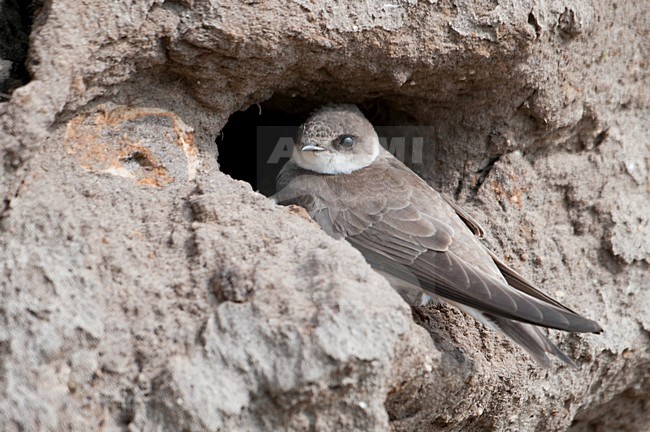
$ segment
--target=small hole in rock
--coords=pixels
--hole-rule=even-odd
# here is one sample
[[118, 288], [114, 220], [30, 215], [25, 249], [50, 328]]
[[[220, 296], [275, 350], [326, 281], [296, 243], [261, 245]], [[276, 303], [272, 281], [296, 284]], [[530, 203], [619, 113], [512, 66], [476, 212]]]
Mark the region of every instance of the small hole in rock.
[[126, 163], [130, 163], [132, 162], [144, 168], [154, 168], [155, 166], [151, 159], [149, 155], [144, 152], [140, 151], [133, 151], [123, 158], [121, 160]]

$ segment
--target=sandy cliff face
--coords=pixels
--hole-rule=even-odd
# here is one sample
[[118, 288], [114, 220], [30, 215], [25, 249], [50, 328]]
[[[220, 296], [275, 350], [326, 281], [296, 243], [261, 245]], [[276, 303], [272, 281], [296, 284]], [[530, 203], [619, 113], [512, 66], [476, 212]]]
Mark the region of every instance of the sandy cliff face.
[[[650, 148], [649, 11], [644, 2], [523, 2], [405, 1], [357, 2], [99, 1], [51, 0], [16, 12], [17, 2], [3, 0], [0, 5], [8, 19], [32, 18], [25, 84], [11, 75], [19, 54], [5, 50], [0, 65], [0, 148], [3, 160], [0, 187], [0, 429], [5, 430], [517, 430], [647, 430], [650, 426]], [[263, 124], [296, 124], [318, 105], [332, 101], [358, 103], [376, 124], [426, 131], [421, 163], [411, 165], [422, 177], [463, 205], [488, 231], [486, 242], [511, 264], [558, 299], [602, 324], [604, 335], [551, 335], [581, 368], [539, 369], [519, 348], [450, 307], [429, 308], [415, 315], [350, 245], [330, 239], [313, 224], [221, 172], [256, 166], [254, 127]]]

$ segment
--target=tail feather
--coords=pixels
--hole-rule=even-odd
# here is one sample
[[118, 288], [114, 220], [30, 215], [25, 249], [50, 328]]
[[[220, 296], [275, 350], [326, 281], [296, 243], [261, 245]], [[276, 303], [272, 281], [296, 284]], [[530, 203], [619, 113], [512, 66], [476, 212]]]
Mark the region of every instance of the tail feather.
[[537, 326], [484, 312], [466, 305], [447, 301], [449, 303], [475, 319], [490, 329], [498, 331], [506, 335], [530, 354], [532, 358], [545, 367], [551, 367], [552, 361], [549, 355], [555, 356], [573, 368], [578, 369], [578, 367], [570, 358], [551, 342], [540, 330]]
[[485, 317], [497, 328], [528, 352], [537, 362], [546, 367], [550, 367], [552, 363], [549, 354], [558, 358], [575, 369], [579, 367], [543, 334], [538, 327], [505, 318], [492, 315], [484, 314]]

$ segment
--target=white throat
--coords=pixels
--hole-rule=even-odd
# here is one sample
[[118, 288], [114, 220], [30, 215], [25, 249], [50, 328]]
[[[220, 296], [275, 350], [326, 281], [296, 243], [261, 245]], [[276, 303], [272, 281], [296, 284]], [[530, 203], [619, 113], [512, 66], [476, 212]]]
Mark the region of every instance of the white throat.
[[381, 146], [377, 137], [373, 138], [372, 152], [368, 154], [362, 154], [342, 153], [328, 149], [321, 151], [302, 151], [294, 147], [292, 155], [292, 160], [300, 167], [307, 170], [323, 174], [350, 174], [350, 173], [368, 166], [376, 160], [380, 153]]

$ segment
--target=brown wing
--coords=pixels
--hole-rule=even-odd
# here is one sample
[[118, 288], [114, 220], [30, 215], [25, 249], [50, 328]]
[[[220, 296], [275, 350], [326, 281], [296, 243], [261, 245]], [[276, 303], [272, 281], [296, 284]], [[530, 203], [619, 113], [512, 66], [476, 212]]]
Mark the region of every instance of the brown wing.
[[421, 288], [428, 293], [495, 315], [528, 323], [570, 331], [595, 332], [601, 330], [596, 323], [552, 304], [546, 303], [518, 291], [511, 287], [494, 275], [488, 274], [476, 268], [451, 251], [441, 252], [430, 250], [420, 252], [417, 247], [404, 247], [398, 242], [392, 242], [390, 248], [377, 242], [377, 237], [371, 228], [361, 235], [349, 237], [348, 240], [361, 251], [372, 266], [401, 279], [407, 276], [409, 271], [416, 276]]
[[[537, 287], [503, 262], [498, 256], [488, 249], [486, 249], [490, 256], [509, 285], [514, 288], [538, 299], [564, 309], [569, 312], [576, 314], [576, 312], [540, 291]], [[460, 207], [456, 204], [445, 198], [445, 201], [450, 204], [460, 218], [475, 235], [481, 239], [484, 235], [484, 231], [477, 222]]]
[[553, 304], [558, 307], [562, 308], [571, 313], [577, 313], [555, 300], [542, 292], [530, 282], [514, 270], [509, 267], [491, 251], [488, 251], [509, 285], [527, 294], [545, 302]]
[[[571, 331], [597, 331], [601, 328], [592, 321], [582, 317], [553, 301], [541, 296], [528, 294], [509, 286], [501, 276], [488, 252], [459, 219], [454, 208], [410, 170], [394, 159], [389, 159], [375, 167], [371, 176], [365, 174], [364, 178], [380, 184], [390, 181], [379, 202], [383, 204], [383, 209], [375, 209], [371, 218], [364, 216], [369, 205], [357, 206], [359, 202], [378, 202], [370, 197], [339, 198], [335, 212], [330, 211], [333, 225], [348, 238], [351, 243], [367, 253], [371, 251], [375, 253], [366, 256], [371, 264], [378, 265], [396, 276], [406, 268], [415, 275], [425, 291], [491, 314], [524, 322]], [[392, 263], [402, 264], [399, 269], [392, 268]]]

